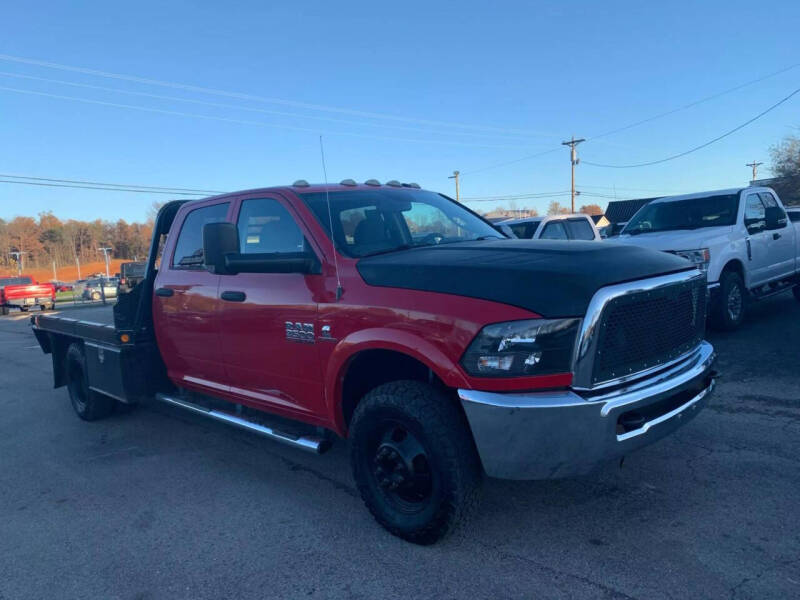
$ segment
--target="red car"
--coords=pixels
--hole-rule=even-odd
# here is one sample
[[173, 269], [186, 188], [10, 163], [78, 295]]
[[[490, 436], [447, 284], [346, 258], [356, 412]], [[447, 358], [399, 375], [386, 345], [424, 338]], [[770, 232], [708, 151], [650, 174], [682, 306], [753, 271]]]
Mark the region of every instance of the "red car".
[[15, 307], [25, 311], [34, 306], [38, 307], [42, 310], [52, 309], [55, 307], [56, 289], [54, 285], [49, 283], [38, 284], [30, 276], [0, 277], [0, 312], [4, 315], [8, 314], [10, 309]]
[[[109, 415], [118, 403], [132, 404], [150, 397], [304, 450], [321, 453], [337, 440], [348, 439], [355, 482], [369, 510], [389, 532], [418, 544], [432, 544], [473, 513], [484, 476], [512, 479], [541, 479], [577, 475], [666, 436], [700, 412], [714, 386], [713, 349], [704, 339], [706, 278], [687, 260], [667, 253], [610, 244], [509, 239], [476, 214], [445, 196], [412, 184], [344, 181], [340, 185], [312, 186], [301, 180], [291, 186], [245, 191], [188, 203], [168, 202], [157, 216], [144, 281], [115, 304], [113, 325], [46, 315], [34, 316], [34, 332], [44, 351], [52, 355], [56, 387], [66, 385], [77, 416], [89, 421]], [[159, 266], [155, 267], [162, 237], [166, 234]]]

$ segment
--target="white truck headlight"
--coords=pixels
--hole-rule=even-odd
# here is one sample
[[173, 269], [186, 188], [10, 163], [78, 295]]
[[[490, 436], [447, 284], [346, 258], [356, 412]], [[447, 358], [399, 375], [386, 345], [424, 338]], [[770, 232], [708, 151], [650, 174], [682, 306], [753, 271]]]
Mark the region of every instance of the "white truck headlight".
[[683, 250], [673, 251], [674, 254], [681, 256], [687, 259], [697, 266], [700, 271], [707, 272], [710, 259], [710, 252], [708, 248], [700, 248], [702, 249], [690, 250]]

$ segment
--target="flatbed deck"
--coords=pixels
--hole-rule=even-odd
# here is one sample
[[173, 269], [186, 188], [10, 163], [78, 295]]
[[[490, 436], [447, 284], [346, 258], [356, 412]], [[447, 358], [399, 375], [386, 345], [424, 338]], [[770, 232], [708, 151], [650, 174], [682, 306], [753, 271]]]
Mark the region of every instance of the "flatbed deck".
[[120, 344], [119, 333], [114, 325], [113, 307], [108, 306], [69, 311], [61, 313], [38, 314], [31, 317], [31, 321], [36, 329], [67, 335], [72, 337], [115, 345]]

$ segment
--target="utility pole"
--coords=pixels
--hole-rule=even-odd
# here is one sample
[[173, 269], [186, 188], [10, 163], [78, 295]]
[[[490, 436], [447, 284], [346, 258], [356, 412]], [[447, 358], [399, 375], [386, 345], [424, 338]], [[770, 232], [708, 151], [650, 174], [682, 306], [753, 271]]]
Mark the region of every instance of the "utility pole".
[[448, 177], [450, 179], [454, 179], [455, 181], [456, 201], [458, 202], [460, 201], [459, 180], [460, 172], [456, 169], [453, 173], [453, 175]]
[[77, 278], [79, 281], [81, 278], [80, 262], [79, 258], [76, 253], [75, 259], [76, 263], [78, 277]]
[[23, 251], [16, 251], [14, 252], [9, 252], [9, 255], [14, 257], [17, 263], [18, 276], [22, 276], [23, 264], [23, 255], [28, 253]]
[[575, 198], [576, 194], [575, 187], [575, 167], [579, 162], [576, 149], [577, 145], [585, 141], [585, 138], [575, 139], [573, 134], [571, 140], [562, 142], [562, 145], [569, 146], [570, 148], [571, 172], [571, 212], [575, 213]]
[[106, 247], [102, 247], [97, 250], [103, 252], [104, 256], [106, 272], [106, 277], [108, 278], [110, 277], [109, 268], [109, 252], [114, 248]]
[[762, 162], [757, 162], [755, 160], [752, 162], [745, 165], [752, 168], [752, 181], [755, 181], [757, 177], [757, 172], [758, 166], [762, 165], [764, 163]]

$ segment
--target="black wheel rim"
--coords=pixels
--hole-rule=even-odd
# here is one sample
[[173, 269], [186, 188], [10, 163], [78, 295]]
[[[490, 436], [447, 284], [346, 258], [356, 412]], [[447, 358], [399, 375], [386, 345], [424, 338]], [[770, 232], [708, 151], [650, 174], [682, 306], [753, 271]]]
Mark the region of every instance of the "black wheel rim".
[[366, 466], [375, 486], [393, 507], [401, 512], [411, 514], [425, 510], [433, 496], [436, 485], [434, 472], [431, 466], [429, 453], [423, 442], [402, 423], [392, 420], [385, 420], [374, 430], [366, 455], [368, 464]]

